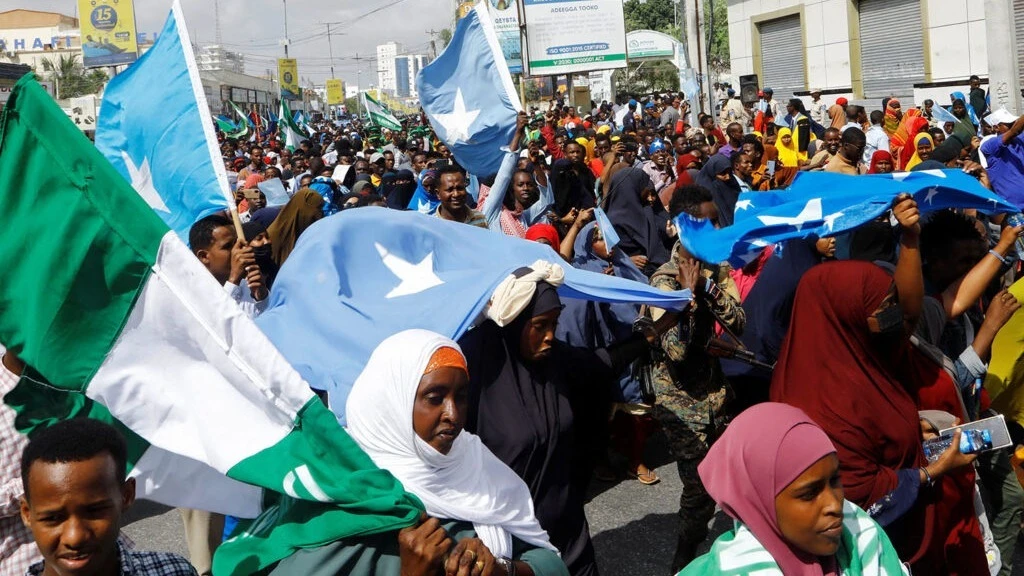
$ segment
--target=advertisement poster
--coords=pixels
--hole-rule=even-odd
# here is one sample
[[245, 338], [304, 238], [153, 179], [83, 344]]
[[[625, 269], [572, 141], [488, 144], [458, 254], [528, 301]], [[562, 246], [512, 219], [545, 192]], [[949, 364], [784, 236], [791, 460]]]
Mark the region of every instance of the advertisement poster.
[[344, 90], [343, 81], [339, 79], [329, 79], [326, 81], [327, 103], [329, 105], [336, 105], [344, 103]]
[[287, 100], [300, 100], [300, 96], [299, 77], [297, 71], [297, 59], [290, 59], [280, 58], [278, 61], [278, 76], [281, 89], [281, 98]]
[[500, 46], [507, 63], [510, 73], [516, 74], [522, 72], [522, 52], [518, 8], [515, 0], [488, 0], [488, 8]]
[[84, 67], [98, 67], [130, 64], [137, 59], [138, 53], [135, 18], [132, 0], [79, 0], [80, 30]]
[[625, 28], [622, 0], [522, 0], [525, 26], [524, 35], [525, 54], [524, 66], [529, 76], [579, 73], [605, 69], [623, 68], [627, 66]]

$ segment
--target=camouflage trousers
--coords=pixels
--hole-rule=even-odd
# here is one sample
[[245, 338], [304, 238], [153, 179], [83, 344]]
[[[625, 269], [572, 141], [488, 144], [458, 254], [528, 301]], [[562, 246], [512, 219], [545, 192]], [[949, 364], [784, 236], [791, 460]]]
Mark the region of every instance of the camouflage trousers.
[[726, 418], [710, 409], [697, 418], [688, 418], [688, 412], [695, 406], [688, 406], [686, 410], [675, 410], [673, 392], [659, 389], [654, 412], [667, 437], [672, 455], [676, 460], [678, 472], [683, 488], [680, 498], [679, 517], [679, 540], [700, 543], [708, 536], [709, 524], [714, 515], [715, 503], [708, 494], [699, 477], [697, 468], [713, 443], [725, 430]]

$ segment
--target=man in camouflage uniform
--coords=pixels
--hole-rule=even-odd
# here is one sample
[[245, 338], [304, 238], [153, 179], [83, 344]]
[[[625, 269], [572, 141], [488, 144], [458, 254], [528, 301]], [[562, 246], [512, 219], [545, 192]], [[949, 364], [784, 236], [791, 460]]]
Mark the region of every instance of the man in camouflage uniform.
[[[715, 336], [715, 314], [738, 336], [742, 331], [745, 319], [737, 288], [731, 278], [729, 264], [713, 265], [696, 262], [677, 241], [671, 260], [659, 268], [651, 278], [651, 286], [668, 291], [691, 288], [695, 298], [676, 326], [661, 337], [663, 354], [653, 371], [654, 386], [657, 394], [655, 413], [668, 438], [683, 486], [680, 499], [678, 544], [672, 566], [673, 574], [694, 559], [697, 548], [708, 536], [708, 526], [714, 514], [715, 504], [706, 491], [697, 473], [697, 468], [712, 444], [722, 433], [729, 418], [727, 408], [733, 393], [717, 359], [707, 352], [708, 341]], [[656, 321], [665, 311], [652, 308], [651, 315]]]

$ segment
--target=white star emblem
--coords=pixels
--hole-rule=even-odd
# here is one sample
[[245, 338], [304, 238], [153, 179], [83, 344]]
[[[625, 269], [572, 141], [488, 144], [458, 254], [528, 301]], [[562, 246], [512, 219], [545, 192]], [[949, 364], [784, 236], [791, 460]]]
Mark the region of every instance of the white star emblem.
[[461, 90], [458, 87], [456, 94], [452, 112], [434, 115], [434, 120], [444, 128], [445, 135], [444, 142], [450, 146], [460, 142], [468, 142], [470, 135], [469, 129], [480, 113], [480, 110], [467, 110]]
[[735, 207], [736, 210], [746, 210], [749, 208], [753, 207], [752, 201], [748, 199], [746, 200], [740, 200], [736, 202]]
[[805, 223], [813, 221], [819, 221], [823, 219], [822, 210], [821, 198], [818, 198], [809, 200], [801, 212], [796, 217], [762, 216], [757, 216], [765, 226], [778, 225], [790, 225], [795, 227], [799, 231]]
[[933, 203], [933, 198], [939, 193], [939, 189], [936, 187], [931, 187], [928, 191], [924, 201], [930, 205], [934, 204]]
[[400, 284], [391, 290], [385, 297], [387, 299], [416, 294], [445, 283], [438, 277], [433, 270], [433, 252], [428, 253], [419, 263], [413, 264], [392, 254], [379, 243], [374, 244], [385, 266], [400, 280]]
[[753, 239], [748, 244], [748, 253], [743, 254], [737, 256], [746, 264], [749, 264], [759, 257], [764, 248], [768, 246], [767, 242], [761, 239]]
[[828, 215], [824, 217], [824, 222], [830, 232], [833, 231], [834, 224], [836, 219], [844, 215], [845, 214], [841, 211]]
[[419, 213], [428, 214], [431, 212], [431, 205], [429, 201], [419, 201], [417, 205], [417, 210]]
[[146, 202], [150, 207], [157, 211], [169, 213], [170, 211], [153, 185], [152, 177], [147, 157], [143, 159], [141, 166], [137, 166], [128, 154], [123, 150], [121, 154], [128, 170], [132, 186]]

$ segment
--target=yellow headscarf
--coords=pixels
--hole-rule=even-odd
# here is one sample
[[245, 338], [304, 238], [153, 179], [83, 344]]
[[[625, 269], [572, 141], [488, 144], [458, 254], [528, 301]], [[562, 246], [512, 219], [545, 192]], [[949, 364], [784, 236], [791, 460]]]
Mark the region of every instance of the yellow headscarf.
[[919, 133], [914, 139], [913, 143], [914, 147], [914, 153], [912, 157], [905, 168], [906, 171], [910, 171], [914, 167], [922, 162], [922, 161], [918, 154], [917, 149], [922, 140], [926, 140], [934, 147], [934, 143], [932, 137], [927, 133]]
[[[791, 168], [797, 168], [799, 165], [800, 155], [797, 149], [797, 145], [796, 140], [789, 128], [782, 127], [778, 130], [775, 145], [778, 151], [779, 160], [784, 167]], [[792, 137], [789, 146], [783, 145], [783, 137], [788, 135]]]

